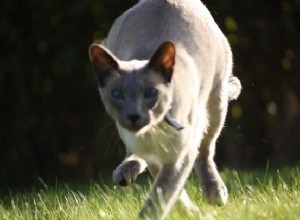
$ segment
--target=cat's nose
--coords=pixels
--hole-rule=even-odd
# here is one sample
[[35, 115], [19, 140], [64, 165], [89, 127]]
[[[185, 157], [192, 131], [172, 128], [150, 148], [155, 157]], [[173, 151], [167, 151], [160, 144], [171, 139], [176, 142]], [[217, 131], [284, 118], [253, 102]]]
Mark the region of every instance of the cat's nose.
[[135, 114], [130, 114], [128, 115], [127, 116], [127, 117], [133, 124], [137, 122], [139, 120], [140, 116], [141, 115]]

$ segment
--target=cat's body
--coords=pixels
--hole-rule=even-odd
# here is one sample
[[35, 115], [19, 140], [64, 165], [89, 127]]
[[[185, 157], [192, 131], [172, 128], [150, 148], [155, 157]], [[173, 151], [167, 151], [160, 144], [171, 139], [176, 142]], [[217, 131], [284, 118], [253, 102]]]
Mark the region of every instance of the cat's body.
[[[238, 79], [232, 76], [232, 55], [228, 42], [215, 23], [205, 6], [199, 0], [141, 0], [139, 3], [119, 17], [112, 27], [105, 43], [105, 48], [95, 44], [90, 47], [90, 57], [94, 66], [99, 85], [100, 94], [107, 111], [116, 122], [119, 134], [126, 146], [128, 153], [127, 157], [123, 162], [114, 172], [113, 177], [115, 181], [125, 185], [130, 183], [148, 166], [152, 174], [156, 177], [153, 188], [140, 214], [154, 216], [158, 214], [160, 209], [162, 219], [179, 196], [184, 200], [187, 206], [192, 206], [183, 190], [185, 182], [193, 167], [200, 178], [203, 191], [205, 195], [211, 203], [225, 203], [227, 198], [227, 190], [219, 175], [213, 160], [216, 139], [219, 135], [225, 119], [228, 101], [237, 97], [240, 91], [240, 85]], [[166, 115], [170, 115], [184, 129], [177, 129], [166, 122]], [[162, 195], [165, 201], [159, 201]]]

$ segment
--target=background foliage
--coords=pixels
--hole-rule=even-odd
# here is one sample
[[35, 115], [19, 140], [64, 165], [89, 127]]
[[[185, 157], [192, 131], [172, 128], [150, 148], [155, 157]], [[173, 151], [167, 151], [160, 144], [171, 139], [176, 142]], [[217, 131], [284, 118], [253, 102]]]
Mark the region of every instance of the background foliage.
[[[130, 0], [110, 0], [60, 1], [50, 0], [44, 1], [27, 0], [2, 2], [0, 12], [0, 37], [1, 43], [0, 58], [0, 187], [34, 184], [38, 176], [52, 183], [57, 178], [63, 181], [76, 181], [94, 177], [99, 174], [110, 173], [123, 156], [124, 150], [111, 121], [107, 116], [100, 101], [95, 80], [89, 63], [87, 51], [89, 45], [95, 40], [104, 38], [115, 18], [138, 1]], [[300, 67], [299, 51], [300, 47], [300, 28], [299, 24], [300, 2], [296, 0], [278, 0], [270, 2], [265, 0], [231, 1], [203, 0], [232, 45], [235, 61], [234, 73], [240, 78], [244, 89], [238, 101], [231, 102], [226, 126], [219, 141], [216, 158], [219, 165], [230, 167], [260, 166], [265, 165], [267, 160], [274, 164], [299, 161], [300, 157]]]

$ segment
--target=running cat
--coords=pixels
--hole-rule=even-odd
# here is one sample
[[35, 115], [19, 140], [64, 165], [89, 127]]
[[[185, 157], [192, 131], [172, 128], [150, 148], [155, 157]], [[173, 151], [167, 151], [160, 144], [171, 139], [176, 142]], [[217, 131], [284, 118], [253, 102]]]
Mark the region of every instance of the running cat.
[[218, 27], [206, 7], [198, 0], [140, 0], [135, 6], [127, 11], [116, 20], [103, 44], [92, 44], [89, 49], [89, 54], [99, 86], [100, 95], [108, 114], [114, 119], [120, 136], [126, 146], [128, 154], [125, 159], [113, 173], [113, 179], [121, 185], [127, 185], [134, 181], [139, 173], [143, 172], [147, 166], [155, 180], [153, 186], [139, 216], [163, 219], [179, 197], [189, 209], [195, 208], [188, 198], [184, 188], [185, 183], [193, 168], [199, 177], [203, 193], [211, 204], [225, 204], [227, 199], [227, 189], [218, 172], [214, 160], [215, 145], [224, 123], [229, 101], [238, 97], [241, 87], [239, 80], [232, 75], [232, 53], [227, 40]]

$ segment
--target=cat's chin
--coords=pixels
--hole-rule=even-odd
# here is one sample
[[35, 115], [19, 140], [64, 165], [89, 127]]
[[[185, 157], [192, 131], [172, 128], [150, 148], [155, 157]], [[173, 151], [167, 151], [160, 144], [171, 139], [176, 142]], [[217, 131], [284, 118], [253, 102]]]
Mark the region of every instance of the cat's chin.
[[131, 133], [132, 133], [136, 136], [140, 136], [148, 132], [153, 126], [149, 124], [146, 125], [142, 127], [138, 127], [134, 126], [130, 127], [126, 127], [121, 125], [122, 128], [130, 132]]
[[137, 131], [136, 134], [138, 136], [142, 135], [148, 132], [152, 126], [150, 125], [151, 124], [147, 125]]

